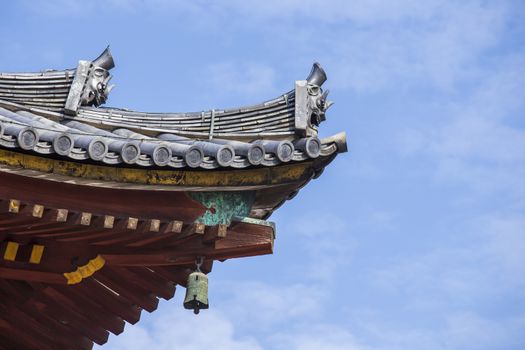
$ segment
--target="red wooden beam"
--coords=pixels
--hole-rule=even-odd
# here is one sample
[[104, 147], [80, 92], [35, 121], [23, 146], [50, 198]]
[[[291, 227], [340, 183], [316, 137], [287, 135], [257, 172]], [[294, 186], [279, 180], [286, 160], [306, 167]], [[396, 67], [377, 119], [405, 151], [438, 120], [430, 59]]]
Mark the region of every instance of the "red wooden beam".
[[172, 282], [164, 279], [160, 276], [151, 271], [150, 271], [143, 267], [128, 267], [106, 266], [104, 269], [105, 274], [109, 274], [116, 275], [129, 281], [140, 288], [151, 291], [166, 300], [171, 299], [175, 293], [175, 284]]
[[104, 269], [94, 276], [95, 279], [116, 292], [121, 296], [130, 302], [150, 312], [156, 310], [159, 301], [152, 293], [137, 286], [130, 285], [130, 282], [119, 276], [109, 272], [104, 271]]
[[137, 323], [140, 319], [141, 308], [137, 306], [124, 297], [109, 289], [109, 287], [102, 285], [92, 277], [85, 279], [79, 284], [67, 286], [68, 289], [73, 290], [77, 293], [88, 295], [105, 309], [132, 324]]
[[174, 191], [131, 190], [79, 185], [64, 183], [0, 172], [0, 198], [7, 199], [17, 199], [23, 202], [34, 204], [40, 204], [45, 207], [70, 209], [71, 211], [98, 213], [124, 217], [128, 216], [167, 220], [173, 219], [173, 213], [177, 213], [178, 219], [190, 223], [206, 212], [203, 205], [187, 196], [184, 192]]
[[53, 289], [59, 292], [79, 308], [81, 313], [88, 314], [87, 317], [95, 317], [102, 326], [115, 334], [119, 334], [123, 332], [125, 325], [125, 323], [123, 319], [115, 313], [108, 309], [102, 306], [98, 299], [89, 293], [82, 293], [76, 288], [72, 288], [72, 286], [52, 286]]

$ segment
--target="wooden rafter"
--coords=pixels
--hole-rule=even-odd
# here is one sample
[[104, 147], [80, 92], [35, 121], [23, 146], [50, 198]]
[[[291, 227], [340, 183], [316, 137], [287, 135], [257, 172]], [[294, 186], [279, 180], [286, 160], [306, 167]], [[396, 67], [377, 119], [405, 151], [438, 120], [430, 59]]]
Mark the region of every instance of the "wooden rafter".
[[[119, 215], [115, 210], [93, 212], [72, 202], [68, 205], [53, 206], [56, 202], [47, 202], [47, 194], [30, 201], [26, 198], [0, 197], [0, 284], [2, 292], [0, 326], [3, 331], [0, 341], [4, 347], [50, 349], [62, 348], [83, 350], [91, 349], [93, 343], [102, 344], [107, 341], [109, 333], [119, 334], [123, 331], [125, 322], [138, 323], [141, 310], [153, 311], [158, 307], [159, 298], [169, 299], [174, 296], [177, 284], [185, 286], [189, 274], [193, 271], [196, 257], [206, 257], [202, 269], [205, 273], [211, 271], [213, 261], [271, 253], [274, 239], [273, 227], [252, 222], [235, 222], [208, 226], [192, 221], [201, 211], [197, 205], [193, 216], [174, 217], [139, 215], [135, 217]], [[24, 333], [30, 339], [22, 339], [21, 324], [28, 328]]]

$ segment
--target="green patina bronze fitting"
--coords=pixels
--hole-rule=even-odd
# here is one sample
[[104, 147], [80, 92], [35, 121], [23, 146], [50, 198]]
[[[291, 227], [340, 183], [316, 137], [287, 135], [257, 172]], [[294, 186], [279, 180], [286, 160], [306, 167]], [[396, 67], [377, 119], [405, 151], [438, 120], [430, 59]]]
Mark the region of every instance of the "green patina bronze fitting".
[[210, 226], [221, 224], [229, 225], [233, 218], [238, 217], [243, 218], [248, 216], [250, 212], [255, 199], [255, 191], [230, 192], [222, 191], [214, 191], [212, 192], [188, 192], [189, 196], [203, 205], [206, 209], [205, 214], [198, 218], [195, 222], [203, 223]]

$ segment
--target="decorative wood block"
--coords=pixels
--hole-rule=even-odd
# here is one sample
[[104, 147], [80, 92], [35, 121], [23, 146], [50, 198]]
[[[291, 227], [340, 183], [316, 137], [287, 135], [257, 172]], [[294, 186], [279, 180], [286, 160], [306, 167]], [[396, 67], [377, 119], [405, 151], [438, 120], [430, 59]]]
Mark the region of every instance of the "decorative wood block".
[[80, 224], [85, 226], [89, 226], [91, 222], [91, 220], [92, 214], [90, 213], [83, 212], [81, 215]]
[[104, 228], [109, 229], [113, 228], [115, 219], [114, 216], [106, 215], [104, 218]]
[[181, 221], [174, 221], [173, 224], [173, 232], [177, 232], [180, 233], [182, 231], [183, 227], [183, 222]]
[[181, 232], [183, 227], [183, 223], [182, 221], [178, 221], [174, 220], [175, 221], [171, 221], [169, 225], [170, 225], [170, 231], [175, 233], [179, 233]]
[[15, 261], [19, 246], [19, 244], [15, 242], [7, 242], [7, 243], [4, 255], [4, 259], [10, 261]]
[[204, 234], [206, 225], [202, 223], [196, 223], [195, 226], [195, 233], [200, 234]]
[[206, 231], [203, 237], [203, 242], [206, 243], [210, 243], [222, 238], [226, 238], [228, 225], [224, 224], [220, 224], [215, 226], [207, 227]]
[[20, 201], [18, 200], [11, 199], [9, 203], [9, 212], [14, 213], [18, 213], [20, 209]]
[[219, 238], [223, 238], [226, 237], [228, 225], [224, 224], [219, 224], [218, 227], [218, 236]]
[[153, 232], [158, 232], [160, 228], [160, 220], [156, 219], [151, 219], [153, 220], [150, 220], [149, 230]]
[[138, 220], [139, 219], [130, 217], [127, 222], [127, 229], [134, 230], [137, 228], [138, 222]]
[[66, 222], [67, 220], [68, 214], [68, 210], [66, 209], [58, 209], [56, 215], [56, 221], [59, 222]]
[[33, 206], [32, 215], [33, 217], [42, 218], [42, 216], [44, 212], [44, 206], [38, 204]]
[[41, 261], [44, 250], [44, 246], [42, 245], [33, 245], [29, 262], [33, 264], [39, 264]]

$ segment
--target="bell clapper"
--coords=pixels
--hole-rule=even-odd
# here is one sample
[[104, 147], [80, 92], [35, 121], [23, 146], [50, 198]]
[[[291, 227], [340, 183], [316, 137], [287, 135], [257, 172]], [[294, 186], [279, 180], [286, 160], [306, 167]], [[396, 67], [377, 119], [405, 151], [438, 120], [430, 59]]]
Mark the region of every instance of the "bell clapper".
[[[198, 257], [196, 260], [196, 272], [201, 272], [200, 268], [202, 265], [203, 261], [203, 257]], [[196, 300], [196, 295], [194, 295], [194, 299], [195, 303], [193, 311], [195, 315], [199, 314], [200, 310], [198, 304], [198, 303]], [[195, 279], [197, 282], [199, 278], [198, 274], [196, 277], [195, 275]]]

